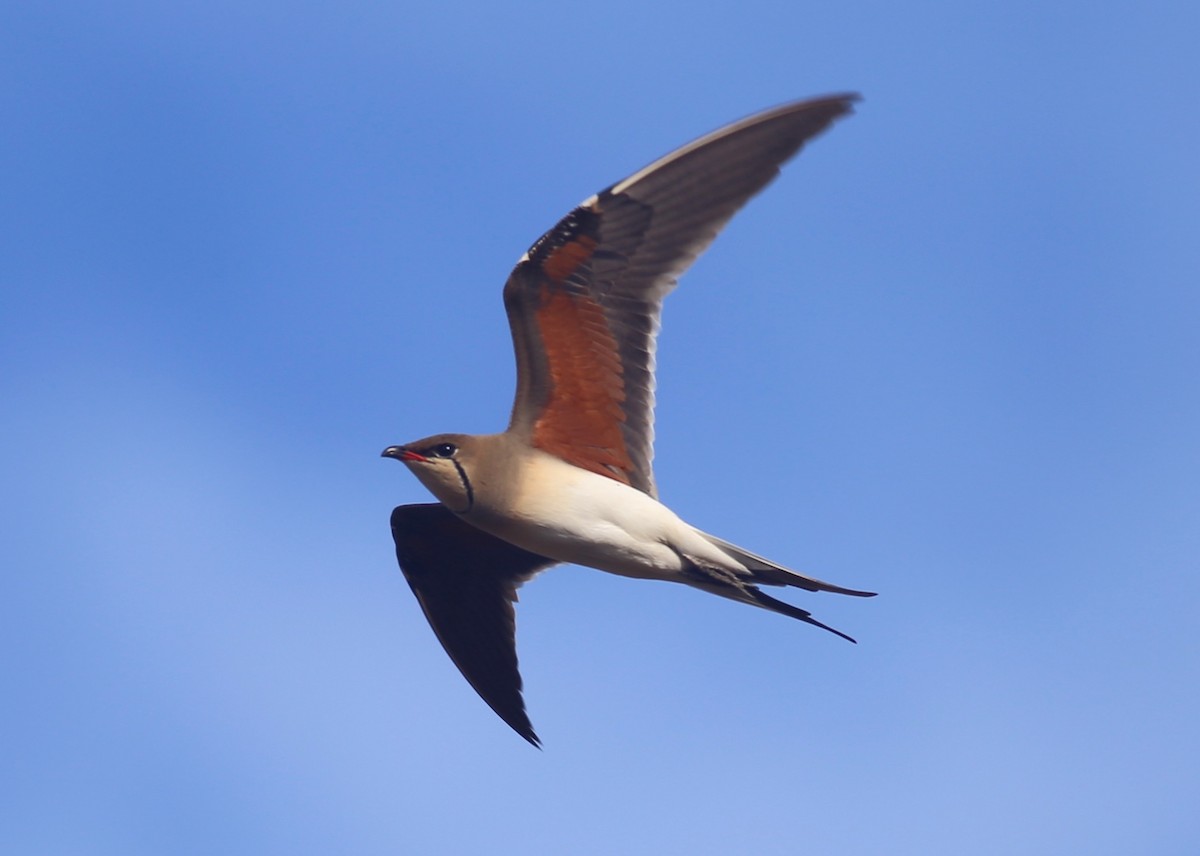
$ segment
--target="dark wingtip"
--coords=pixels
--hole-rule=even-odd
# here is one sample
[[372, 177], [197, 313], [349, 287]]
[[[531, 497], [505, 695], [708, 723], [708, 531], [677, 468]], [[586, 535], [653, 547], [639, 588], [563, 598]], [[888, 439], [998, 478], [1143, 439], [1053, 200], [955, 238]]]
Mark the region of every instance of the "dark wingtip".
[[501, 719], [517, 734], [535, 748], [541, 750], [543, 749], [541, 740], [536, 733], [529, 719], [522, 698], [519, 708], [506, 710], [499, 707], [489, 698], [484, 696], [484, 700]]

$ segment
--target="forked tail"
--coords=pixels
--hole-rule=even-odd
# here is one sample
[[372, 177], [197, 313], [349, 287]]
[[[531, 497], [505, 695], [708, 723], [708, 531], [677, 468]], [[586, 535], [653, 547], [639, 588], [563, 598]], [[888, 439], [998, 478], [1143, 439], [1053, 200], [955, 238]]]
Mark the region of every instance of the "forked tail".
[[751, 571], [753, 581], [759, 584], [797, 587], [816, 592], [821, 591], [860, 597], [873, 597], [877, 593], [845, 588], [794, 571], [709, 534], [700, 532], [704, 538]]

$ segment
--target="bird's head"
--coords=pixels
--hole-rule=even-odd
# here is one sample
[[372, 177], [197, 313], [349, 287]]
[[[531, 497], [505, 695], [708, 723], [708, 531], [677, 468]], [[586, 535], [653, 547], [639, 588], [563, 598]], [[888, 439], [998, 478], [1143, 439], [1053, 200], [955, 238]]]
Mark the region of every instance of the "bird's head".
[[389, 447], [382, 451], [382, 456], [396, 459], [405, 464], [431, 493], [449, 509], [460, 514], [469, 512], [474, 504], [474, 491], [468, 474], [477, 444], [473, 436], [456, 434], [439, 434], [403, 445]]

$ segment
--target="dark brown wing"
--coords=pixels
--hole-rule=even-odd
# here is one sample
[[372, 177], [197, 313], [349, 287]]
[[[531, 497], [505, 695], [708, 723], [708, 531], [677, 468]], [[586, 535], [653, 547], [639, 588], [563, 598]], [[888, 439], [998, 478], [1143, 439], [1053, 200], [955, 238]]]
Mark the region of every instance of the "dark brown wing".
[[848, 113], [856, 96], [840, 95], [784, 105], [722, 128], [670, 154], [584, 202], [544, 235], [517, 264], [503, 291], [518, 365], [518, 386], [510, 428], [534, 445], [571, 463], [655, 495], [652, 467], [655, 344], [663, 298], [734, 213], [778, 174], [780, 166], [839, 117]]
[[515, 547], [460, 520], [440, 503], [400, 506], [392, 511], [391, 526], [399, 564], [437, 638], [472, 687], [506, 723], [534, 746], [541, 746], [525, 710], [515, 644], [515, 614], [516, 588], [535, 574], [554, 564], [553, 560]]

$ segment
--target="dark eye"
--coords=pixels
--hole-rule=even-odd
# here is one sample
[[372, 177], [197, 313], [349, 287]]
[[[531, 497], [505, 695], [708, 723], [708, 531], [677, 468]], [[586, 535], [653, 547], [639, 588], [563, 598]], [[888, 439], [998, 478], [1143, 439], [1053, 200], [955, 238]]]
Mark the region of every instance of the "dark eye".
[[427, 452], [428, 455], [433, 457], [450, 458], [456, 453], [457, 447], [450, 443], [442, 443], [430, 448]]

